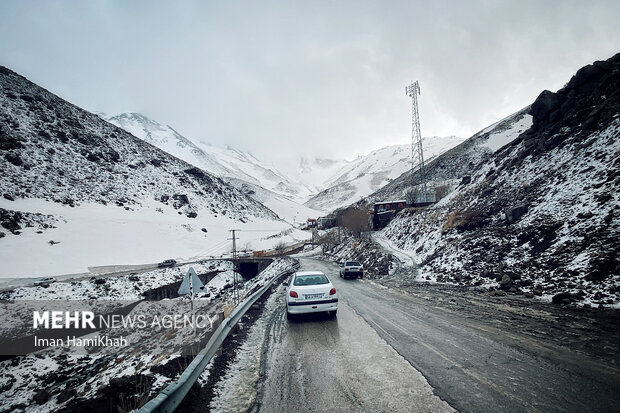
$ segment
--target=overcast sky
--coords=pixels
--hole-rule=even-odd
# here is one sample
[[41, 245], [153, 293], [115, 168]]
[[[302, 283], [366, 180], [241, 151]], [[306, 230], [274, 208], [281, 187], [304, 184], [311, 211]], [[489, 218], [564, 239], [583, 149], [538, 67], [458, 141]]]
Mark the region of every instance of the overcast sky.
[[246, 149], [269, 161], [301, 155], [349, 159], [387, 145], [409, 143], [411, 107], [403, 88], [413, 80], [419, 80], [422, 136], [468, 136], [531, 103], [543, 89], [559, 90], [581, 66], [620, 53], [620, 1], [546, 0], [524, 1], [245, 1], [12, 1], [0, 1], [0, 63], [83, 108], [113, 114], [137, 111], [172, 127], [189, 138]]

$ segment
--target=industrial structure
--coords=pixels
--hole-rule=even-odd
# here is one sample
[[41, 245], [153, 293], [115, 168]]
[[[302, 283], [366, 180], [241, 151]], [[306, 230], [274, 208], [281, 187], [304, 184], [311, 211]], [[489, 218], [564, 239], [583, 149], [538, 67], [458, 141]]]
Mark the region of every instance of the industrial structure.
[[[435, 193], [427, 191], [425, 170], [420, 123], [418, 105], [418, 96], [420, 93], [420, 88], [417, 80], [405, 88], [406, 95], [412, 98], [412, 166], [411, 170], [412, 188], [412, 193], [416, 196], [410, 202], [413, 204], [427, 204], [435, 202]], [[415, 172], [416, 157], [418, 161], [418, 167], [420, 178], [419, 186], [416, 185]]]
[[372, 216], [373, 230], [381, 230], [391, 221], [395, 214], [407, 207], [407, 200], [399, 200], [393, 201], [379, 202], [375, 203], [372, 211], [371, 212]]

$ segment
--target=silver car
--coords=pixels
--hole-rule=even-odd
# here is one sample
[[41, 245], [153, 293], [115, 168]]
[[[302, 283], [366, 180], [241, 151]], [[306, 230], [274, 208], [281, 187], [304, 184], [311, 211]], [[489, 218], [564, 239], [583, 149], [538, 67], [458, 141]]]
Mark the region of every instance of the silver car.
[[363, 278], [364, 273], [364, 269], [362, 265], [357, 261], [347, 261], [342, 264], [340, 271], [340, 278]]
[[338, 295], [336, 289], [332, 284], [328, 277], [322, 272], [318, 271], [303, 271], [294, 273], [289, 282], [286, 291], [286, 303], [287, 317], [290, 319], [293, 315], [300, 314], [326, 312], [332, 316], [336, 315], [338, 307]]

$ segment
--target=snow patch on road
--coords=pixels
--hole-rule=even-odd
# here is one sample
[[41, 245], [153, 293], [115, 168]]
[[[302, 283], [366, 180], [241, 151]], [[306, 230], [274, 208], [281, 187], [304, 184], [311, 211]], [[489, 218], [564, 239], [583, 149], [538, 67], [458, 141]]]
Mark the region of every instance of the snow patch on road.
[[250, 330], [246, 341], [240, 348], [235, 359], [222, 380], [217, 385], [215, 391], [216, 395], [210, 406], [211, 411], [218, 412], [243, 412], [249, 410], [256, 400], [256, 384], [259, 378], [262, 349], [265, 338], [265, 332], [269, 320], [268, 316], [281, 307], [280, 296], [277, 292], [270, 296], [265, 304], [265, 314], [249, 327], [239, 322], [239, 328], [246, 328]]

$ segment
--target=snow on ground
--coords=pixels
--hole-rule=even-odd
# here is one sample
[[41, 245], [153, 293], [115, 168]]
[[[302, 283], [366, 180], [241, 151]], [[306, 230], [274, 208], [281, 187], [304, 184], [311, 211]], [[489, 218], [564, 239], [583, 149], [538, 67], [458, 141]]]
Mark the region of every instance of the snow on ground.
[[[372, 183], [373, 191], [380, 187], [383, 180], [387, 180], [394, 179], [411, 169], [412, 157], [411, 144], [388, 146], [374, 151], [364, 156], [360, 156], [336, 172], [333, 177], [326, 182], [327, 185], [332, 186], [355, 179], [367, 174], [374, 175], [378, 175]], [[422, 142], [426, 161], [433, 158], [457, 145], [465, 139], [454, 136], [448, 137], [423, 137]]]
[[294, 197], [287, 196], [271, 191], [260, 186], [252, 184], [242, 180], [234, 179], [227, 179], [227, 182], [245, 194], [264, 205], [274, 212], [282, 219], [293, 225], [299, 224], [301, 222], [305, 222], [309, 218], [317, 218], [326, 214], [326, 212], [308, 207], [300, 204], [294, 200]]
[[[520, 134], [528, 129], [532, 126], [533, 119], [531, 115], [527, 114], [515, 123], [512, 123], [507, 129], [500, 128], [489, 135], [485, 145], [491, 149], [494, 152], [514, 140]], [[486, 129], [492, 130], [495, 125], [493, 125]]]
[[220, 271], [227, 275], [232, 268], [232, 262], [224, 260], [210, 260], [201, 262], [181, 265], [173, 268], [162, 268], [138, 274], [129, 274], [104, 278], [105, 282], [96, 282], [95, 276], [84, 279], [49, 283], [49, 287], [35, 286], [18, 287], [12, 290], [0, 293], [0, 298], [11, 300], [85, 300], [89, 299], [104, 300], [133, 301], [142, 299], [142, 293], [160, 286], [181, 281], [191, 266], [200, 274], [212, 271]]
[[305, 199], [299, 198], [299, 202], [303, 202], [313, 195], [325, 188], [325, 183], [334, 176], [340, 168], [349, 163], [347, 160], [336, 160], [321, 158], [309, 158], [303, 155], [292, 157], [286, 153], [286, 157], [278, 161], [278, 170], [284, 172], [289, 179], [298, 185], [300, 193], [305, 193]]
[[293, 255], [293, 257], [299, 258], [306, 257], [313, 257], [318, 256], [322, 254], [322, 247], [318, 246], [307, 245], [302, 251], [298, 253]]
[[294, 202], [299, 204], [307, 199], [311, 194], [310, 189], [305, 186], [291, 180], [275, 168], [261, 161], [251, 154], [228, 146], [218, 146], [203, 142], [197, 139], [188, 139], [169, 126], [165, 126], [138, 113], [126, 113], [109, 118], [101, 113], [102, 118], [122, 128], [137, 137], [185, 161], [227, 181], [241, 180], [250, 184], [261, 186], [274, 193], [288, 197]]
[[[178, 214], [169, 206], [147, 200], [144, 205], [130, 212], [121, 208], [87, 203], [73, 207], [52, 202], [29, 198], [10, 201], [0, 198], [0, 207], [26, 212], [52, 214], [60, 220], [53, 227], [38, 234], [36, 228], [25, 228], [20, 235], [7, 234], [0, 250], [0, 278], [23, 278], [88, 273], [88, 267], [97, 266], [156, 263], [169, 258], [181, 260], [223, 255], [231, 251], [230, 229], [238, 229], [238, 247], [245, 249], [269, 249], [279, 242], [292, 243], [308, 239], [312, 234], [291, 227], [285, 222], [253, 217], [244, 223], [232, 221], [199, 211], [197, 219]], [[275, 234], [283, 234], [279, 237], [268, 238]]]
[[[390, 240], [386, 238], [380, 233], [374, 233], [372, 239], [373, 241], [378, 244], [392, 255], [398, 259], [401, 263], [407, 266], [414, 268], [418, 268], [417, 259], [417, 255], [412, 251], [405, 250], [397, 248]], [[420, 275], [418, 273], [416, 278], [422, 280]]]
[[[620, 307], [617, 291], [619, 277], [613, 266], [613, 248], [617, 244], [616, 225], [617, 192], [612, 191], [614, 162], [619, 146], [620, 121], [614, 120], [604, 129], [585, 135], [576, 134], [566, 127], [562, 130], [567, 136], [565, 144], [533, 156], [520, 156], [526, 143], [520, 142], [497, 153], [471, 174], [471, 183], [460, 187], [433, 207], [420, 211], [403, 211], [380, 233], [393, 243], [385, 245], [408, 255], [423, 269], [423, 278], [435, 276], [440, 281], [491, 289], [499, 288], [505, 275], [513, 285], [504, 288], [512, 292], [534, 294], [547, 301], [558, 294], [573, 294], [575, 305]], [[507, 222], [507, 210], [522, 204], [527, 206], [525, 213], [514, 223]], [[516, 134], [521, 126], [504, 125], [504, 131]], [[520, 155], [518, 167], [514, 166]], [[516, 124], [524, 123], [520, 118]]]
[[259, 201], [277, 214], [283, 220], [293, 225], [297, 225], [305, 222], [309, 218], [316, 219], [327, 214], [326, 211], [310, 208], [304, 205], [298, 204], [286, 198], [274, 196], [267, 199], [263, 202]]
[[[49, 412], [56, 411], [79, 398], [83, 402], [126, 404], [128, 411], [153, 397], [174, 380], [189, 363], [194, 352], [187, 353], [186, 346], [200, 339], [206, 344], [210, 330], [199, 331], [196, 338], [191, 329], [124, 328], [103, 330], [90, 336], [120, 334], [128, 340], [129, 345], [125, 347], [69, 348], [51, 348], [26, 356], [0, 362], [2, 397], [0, 403], [0, 411], [14, 411], [19, 404], [22, 412]], [[194, 306], [196, 313], [217, 314], [225, 303], [232, 301], [232, 290], [227, 281], [234, 275], [230, 269], [232, 264], [226, 261], [209, 262], [192, 264], [198, 273], [216, 270], [223, 272], [210, 283], [210, 297], [196, 298]], [[82, 280], [69, 283], [53, 283], [49, 288], [31, 287], [18, 289], [12, 293], [5, 292], [3, 298], [15, 299], [17, 303], [32, 303], [34, 299], [47, 304], [55, 298], [63, 305], [67, 305], [66, 299], [78, 298], [91, 288], [91, 280]], [[130, 315], [142, 314], [157, 315], [175, 314], [189, 309], [189, 302], [186, 297], [153, 301], [142, 301], [131, 311]], [[145, 289], [179, 281], [190, 266], [185, 265], [178, 268], [162, 269], [139, 275], [140, 283], [132, 282], [139, 287], [136, 294]], [[294, 266], [297, 261], [286, 258], [278, 258], [264, 271], [256, 277], [241, 284], [240, 295], [242, 299], [269, 280]], [[90, 301], [95, 305], [137, 298], [133, 293], [122, 293], [132, 288], [127, 283], [131, 276], [106, 278], [107, 295], [100, 295], [98, 300]], [[121, 403], [107, 399], [105, 395], [119, 391], [124, 394], [113, 396], [121, 398]], [[40, 404], [33, 401], [43, 391], [47, 400]], [[243, 391], [251, 391], [252, 380], [237, 382], [246, 384]], [[32, 317], [31, 311], [22, 322], [31, 325]], [[251, 353], [257, 348], [245, 348], [241, 357]], [[2, 330], [10, 329], [12, 324], [2, 322]], [[256, 330], [254, 336], [261, 337], [260, 330]], [[11, 312], [14, 318], [23, 313]], [[219, 297], [214, 306], [213, 297]]]
[[[373, 193], [411, 169], [412, 165], [411, 145], [393, 145], [376, 150], [365, 156], [361, 156], [341, 167], [326, 183], [327, 188], [309, 200], [305, 205], [317, 209], [328, 211], [348, 206]], [[464, 139], [453, 136], [447, 137], [425, 137], [422, 141], [426, 163], [427, 162], [461, 143]]]
[[[212, 411], [223, 412], [236, 412], [247, 411], [254, 403], [256, 399], [256, 384], [259, 378], [260, 367], [263, 343], [265, 339], [265, 332], [270, 320], [266, 317], [261, 317], [249, 327], [239, 323], [239, 328], [249, 329], [247, 338], [238, 350], [230, 368], [214, 390], [215, 395], [209, 407]], [[277, 294], [272, 294], [265, 303], [265, 314], [272, 314], [276, 308], [281, 305], [281, 296]], [[280, 267], [284, 264], [275, 262], [274, 268]]]

